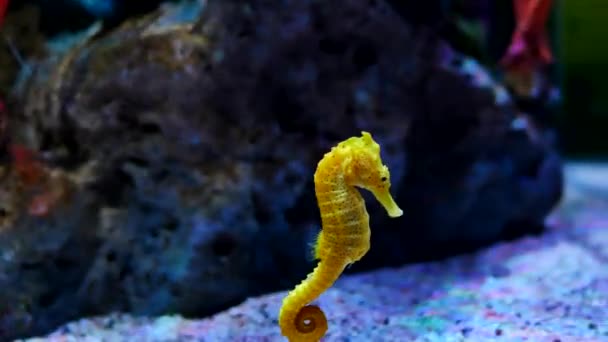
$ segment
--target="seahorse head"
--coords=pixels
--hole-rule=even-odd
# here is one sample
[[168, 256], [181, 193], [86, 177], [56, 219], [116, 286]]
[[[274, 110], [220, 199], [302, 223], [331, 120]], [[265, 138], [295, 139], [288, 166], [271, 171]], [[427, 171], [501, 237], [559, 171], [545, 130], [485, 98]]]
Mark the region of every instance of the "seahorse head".
[[342, 164], [346, 182], [350, 185], [356, 186], [368, 190], [372, 193], [385, 209], [390, 217], [397, 217], [402, 215], [402, 211], [395, 202], [390, 192], [391, 183], [389, 169], [382, 161], [380, 153], [380, 146], [372, 137], [370, 133], [363, 131], [361, 137], [353, 137], [346, 140], [338, 145], [337, 149], [343, 153], [343, 164]]

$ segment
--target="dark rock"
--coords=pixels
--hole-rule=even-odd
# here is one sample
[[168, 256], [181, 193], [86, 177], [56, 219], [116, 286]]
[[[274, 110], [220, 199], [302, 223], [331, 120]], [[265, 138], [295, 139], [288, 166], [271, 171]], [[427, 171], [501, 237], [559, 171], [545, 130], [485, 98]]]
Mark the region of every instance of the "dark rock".
[[[424, 28], [412, 28], [383, 1], [348, 1], [340, 4], [312, 1], [221, 1], [208, 1], [202, 16], [192, 26], [192, 7], [167, 8], [107, 33], [92, 33], [62, 55], [39, 63], [17, 96], [20, 107], [12, 119], [11, 139], [41, 151], [48, 168], [68, 175], [77, 189], [72, 202], [33, 223], [18, 203], [10, 213], [16, 217], [1, 230], [0, 249], [12, 257], [0, 259], [1, 287], [20, 296], [7, 296], [6, 301], [16, 305], [19, 297], [32, 304], [22, 312], [32, 318], [27, 329], [10, 331], [9, 337], [40, 333], [63, 321], [79, 316], [119, 310], [143, 314], [178, 312], [191, 316], [209, 314], [256, 294], [291, 287], [311, 269], [310, 242], [320, 227], [312, 180], [316, 164], [331, 146], [366, 129], [382, 146], [383, 158], [391, 170], [394, 193], [405, 213], [402, 218], [389, 220], [376, 202], [368, 201], [373, 233], [371, 251], [353, 270], [393, 265], [454, 252], [496, 241], [515, 220], [540, 224], [561, 195], [561, 167], [559, 159], [530, 123], [519, 128], [515, 124], [523, 122], [500, 87], [494, 85], [483, 70], [452, 51]], [[21, 277], [20, 269], [28, 260], [27, 277]], [[11, 241], [24, 241], [15, 247]]]

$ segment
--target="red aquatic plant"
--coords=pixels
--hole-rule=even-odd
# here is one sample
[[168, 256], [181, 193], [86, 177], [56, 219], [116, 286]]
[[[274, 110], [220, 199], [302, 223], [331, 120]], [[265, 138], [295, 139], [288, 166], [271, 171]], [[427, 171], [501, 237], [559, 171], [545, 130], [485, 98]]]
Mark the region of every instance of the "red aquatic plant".
[[550, 64], [553, 60], [553, 56], [549, 44], [546, 25], [552, 4], [552, 0], [513, 0], [516, 22], [516, 27], [510, 44], [505, 54], [500, 63], [507, 68], [529, 69], [534, 69], [541, 65]]
[[8, 7], [8, 0], [0, 0], [0, 26], [2, 25], [5, 14]]
[[500, 62], [505, 71], [506, 81], [513, 87], [515, 92], [521, 96], [530, 96], [538, 85], [540, 72], [543, 68], [553, 62], [553, 55], [550, 48], [546, 25], [553, 4], [553, 0], [513, 0], [516, 24], [510, 45]]
[[[3, 99], [1, 97], [0, 100], [0, 139], [4, 136], [6, 128], [6, 111]], [[0, 0], [0, 29], [1, 29], [8, 6], [8, 0]]]

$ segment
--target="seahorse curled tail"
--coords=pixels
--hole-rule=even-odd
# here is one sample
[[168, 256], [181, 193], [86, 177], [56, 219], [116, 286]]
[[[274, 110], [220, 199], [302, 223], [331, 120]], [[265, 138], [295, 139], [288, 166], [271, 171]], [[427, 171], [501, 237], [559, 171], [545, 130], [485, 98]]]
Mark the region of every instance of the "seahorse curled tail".
[[317, 305], [306, 305], [318, 297], [333, 285], [343, 271], [346, 265], [344, 261], [339, 258], [328, 258], [319, 262], [315, 269], [309, 274], [307, 278], [298, 285], [285, 297], [279, 316], [279, 324], [281, 328], [281, 333], [288, 338], [289, 342], [300, 342], [319, 341], [325, 334], [328, 328], [327, 320], [323, 311]]

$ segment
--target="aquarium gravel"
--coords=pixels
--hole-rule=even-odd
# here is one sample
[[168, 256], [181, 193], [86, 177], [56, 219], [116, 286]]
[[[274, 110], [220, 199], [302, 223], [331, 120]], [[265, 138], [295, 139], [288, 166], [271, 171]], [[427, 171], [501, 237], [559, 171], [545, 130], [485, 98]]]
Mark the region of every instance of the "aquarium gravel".
[[[329, 329], [324, 341], [561, 341], [608, 341], [608, 200], [601, 184], [588, 191], [590, 181], [582, 182], [579, 165], [571, 165], [567, 170], [567, 184], [564, 201], [547, 222], [549, 229], [542, 235], [499, 244], [476, 253], [436, 262], [412, 265], [343, 277], [317, 301], [328, 317]], [[205, 319], [186, 319], [176, 315], [153, 318], [136, 317], [120, 314], [84, 319], [67, 324], [44, 338], [33, 338], [26, 341], [283, 341], [277, 322], [278, 311], [285, 291], [250, 299], [237, 306]], [[594, 181], [601, 182], [608, 177], [608, 168], [586, 164], [586, 180], [589, 172], [605, 174]]]

